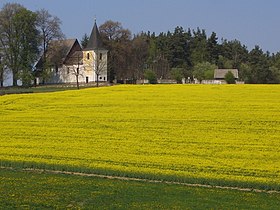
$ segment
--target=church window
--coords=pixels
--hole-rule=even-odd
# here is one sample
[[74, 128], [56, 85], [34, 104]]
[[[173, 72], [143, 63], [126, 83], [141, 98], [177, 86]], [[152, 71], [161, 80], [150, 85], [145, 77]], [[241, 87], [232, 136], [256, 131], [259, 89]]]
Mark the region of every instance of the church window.
[[99, 59], [102, 60], [102, 53], [99, 54]]
[[70, 72], [70, 68], [68, 66], [67, 68], [67, 74], [71, 73]]
[[90, 57], [90, 54], [88, 52], [87, 54], [87, 58], [89, 61]]
[[102, 77], [98, 78], [101, 80], [102, 80]]

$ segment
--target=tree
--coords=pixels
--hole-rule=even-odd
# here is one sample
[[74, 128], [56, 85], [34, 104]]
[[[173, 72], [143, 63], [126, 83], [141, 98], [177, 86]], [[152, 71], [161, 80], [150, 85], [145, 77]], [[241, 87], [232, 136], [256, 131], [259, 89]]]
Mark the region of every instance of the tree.
[[208, 62], [202, 62], [204, 63], [200, 63], [196, 65], [195, 65], [194, 69], [193, 74], [200, 83], [203, 81], [201, 80], [208, 79], [213, 79], [214, 75], [214, 71], [217, 67], [215, 65], [211, 64]]
[[107, 21], [99, 27], [100, 32], [103, 33], [108, 40], [117, 40], [121, 39], [122, 35], [122, 31], [124, 30], [120, 22], [115, 22], [111, 20], [109, 20]]
[[80, 89], [79, 81], [79, 77], [84, 75], [81, 72], [80, 65], [82, 61], [81, 58], [82, 60], [82, 55], [80, 58], [79, 51], [77, 54], [73, 54], [77, 56], [72, 57], [74, 58], [72, 59], [77, 61], [72, 63], [76, 63], [76, 65], [73, 65], [72, 70], [72, 74], [75, 75], [76, 79], [76, 83], [77, 89]]
[[207, 62], [209, 59], [209, 53], [207, 49], [207, 36], [205, 30], [200, 30], [200, 28], [197, 28], [197, 31], [193, 30], [193, 37], [191, 38], [190, 45], [191, 61], [193, 66], [200, 63]]
[[269, 63], [267, 55], [263, 53], [262, 49], [258, 46], [254, 46], [256, 47], [250, 51], [249, 56], [249, 64], [251, 68], [251, 81], [248, 82], [253, 83], [261, 84], [270, 83], [272, 79], [273, 81], [272, 75], [273, 77], [272, 73], [269, 68]]
[[105, 47], [109, 50], [108, 57], [108, 70], [109, 76], [111, 81], [117, 78], [123, 80], [129, 78], [127, 77], [132, 77], [131, 70], [131, 58], [132, 52], [131, 33], [128, 29], [124, 29], [120, 23], [109, 20], [102, 24], [99, 28], [100, 33], [103, 38], [104, 43]]
[[224, 58], [228, 59], [232, 66], [232, 68], [236, 68], [239, 69], [242, 63], [245, 63], [248, 59], [248, 51], [246, 46], [242, 45], [240, 41], [236, 40], [231, 41], [223, 40], [223, 42], [221, 46], [221, 53]]
[[150, 84], [157, 84], [157, 80], [155, 72], [149, 69], [147, 69], [144, 73], [145, 80], [146, 78], [148, 80]]
[[172, 68], [171, 70], [171, 74], [172, 78], [176, 80], [177, 84], [182, 83], [183, 75], [183, 69], [181, 68]]
[[23, 85], [29, 86], [31, 81], [32, 75], [32, 68], [35, 61], [37, 57], [38, 51], [38, 32], [36, 28], [36, 14], [26, 9], [18, 4], [11, 4], [7, 3], [0, 12], [0, 41], [1, 45], [0, 48], [3, 49], [3, 53], [5, 58], [5, 65], [12, 71], [13, 75], [13, 85], [16, 86], [18, 79], [22, 79]]
[[209, 60], [207, 60], [211, 63], [213, 63], [217, 64], [219, 58], [220, 50], [220, 45], [218, 44], [218, 40], [217, 36], [215, 32], [212, 32], [211, 36], [207, 39], [207, 50], [209, 53]]
[[274, 78], [269, 82], [275, 84], [279, 84], [280, 82], [280, 69], [276, 66], [271, 66], [269, 69], [269, 70], [272, 74], [272, 78]]
[[88, 46], [89, 39], [90, 37], [85, 33], [83, 37], [82, 36], [81, 44], [83, 49], [86, 48], [87, 44]]
[[96, 86], [99, 87], [99, 77], [107, 68], [107, 58], [104, 58], [103, 54], [97, 50], [97, 52], [95, 54], [96, 58], [94, 59], [95, 61], [95, 68], [96, 66], [94, 73], [95, 71], [96, 79]]
[[232, 69], [233, 67], [233, 61], [221, 55], [218, 56], [217, 64], [220, 69]]
[[250, 65], [246, 63], [242, 63], [240, 67], [239, 75], [239, 79], [241, 78], [245, 83], [249, 83], [253, 80], [252, 77], [252, 70]]
[[187, 63], [187, 58], [189, 58], [189, 48], [188, 44], [189, 38], [187, 33], [185, 33], [184, 29], [181, 27], [177, 26], [175, 29], [171, 39], [169, 41], [169, 49], [171, 57], [171, 66], [174, 67], [182, 66], [185, 63]]
[[17, 74], [19, 70], [19, 66], [20, 64], [17, 47], [19, 44], [19, 40], [14, 38], [16, 38], [16, 32], [14, 26], [13, 19], [15, 15], [19, 10], [24, 8], [21, 5], [17, 4], [9, 4], [9, 3], [5, 5], [4, 6], [0, 12], [0, 46], [3, 52], [3, 56], [6, 62], [7, 67], [11, 69], [13, 73], [13, 85], [17, 85]]
[[47, 50], [49, 50], [50, 46], [49, 46], [51, 41], [54, 40], [58, 39], [63, 39], [64, 37], [60, 27], [61, 23], [60, 19], [56, 16], [52, 16], [47, 10], [43, 9], [37, 11], [37, 26], [40, 31], [40, 42], [41, 46], [42, 54], [43, 55], [41, 60], [42, 62], [42, 74], [43, 80], [47, 79], [48, 75], [47, 71], [46, 73], [48, 66]]
[[225, 80], [227, 83], [228, 84], [235, 84], [236, 83], [235, 78], [232, 72], [230, 71], [228, 71], [225, 76]]
[[142, 33], [134, 37], [132, 41], [131, 57], [130, 62], [131, 76], [133, 80], [143, 78], [144, 70], [145, 69], [148, 57], [148, 39], [146, 35]]

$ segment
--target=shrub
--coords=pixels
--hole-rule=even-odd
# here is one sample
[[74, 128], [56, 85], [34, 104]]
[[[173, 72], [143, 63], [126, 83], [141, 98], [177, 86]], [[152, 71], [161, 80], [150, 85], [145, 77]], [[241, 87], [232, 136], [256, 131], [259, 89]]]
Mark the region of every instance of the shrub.
[[235, 78], [232, 72], [230, 71], [228, 71], [225, 76], [225, 80], [227, 83], [228, 84], [235, 84], [236, 83]]
[[175, 80], [176, 80], [177, 84], [178, 84], [182, 83], [182, 79], [184, 76], [183, 77], [183, 72], [182, 68], [172, 68], [171, 73], [172, 78]]
[[157, 79], [156, 75], [154, 71], [148, 69], [148, 71], [147, 69], [144, 73], [145, 80], [146, 78], [148, 80], [150, 84], [157, 84]]

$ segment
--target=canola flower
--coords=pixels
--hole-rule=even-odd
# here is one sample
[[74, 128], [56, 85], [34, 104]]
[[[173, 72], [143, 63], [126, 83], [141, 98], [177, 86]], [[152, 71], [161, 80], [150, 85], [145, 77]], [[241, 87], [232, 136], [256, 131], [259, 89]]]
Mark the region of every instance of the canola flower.
[[280, 189], [280, 86], [274, 85], [224, 85], [220, 86], [210, 85], [161, 85], [153, 86], [149, 85], [129, 86], [119, 86], [52, 93], [13, 95], [0, 96], [0, 113], [1, 117], [0, 126], [0, 162], [2, 166], [45, 168], [78, 171], [94, 172], [127, 176], [138, 176], [159, 179], [166, 179], [188, 181], [200, 183], [222, 183], [235, 185], [250, 186], [258, 185], [264, 187]]

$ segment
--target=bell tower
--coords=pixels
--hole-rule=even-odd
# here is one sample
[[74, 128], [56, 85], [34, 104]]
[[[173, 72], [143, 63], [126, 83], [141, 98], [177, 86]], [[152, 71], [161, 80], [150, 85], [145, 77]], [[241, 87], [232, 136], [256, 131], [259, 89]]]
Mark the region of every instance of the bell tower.
[[91, 82], [102, 82], [106, 82], [108, 81], [107, 70], [107, 58], [108, 50], [104, 48], [104, 46], [95, 20], [93, 28], [87, 45], [83, 50], [83, 63], [85, 74], [85, 81], [86, 83]]

